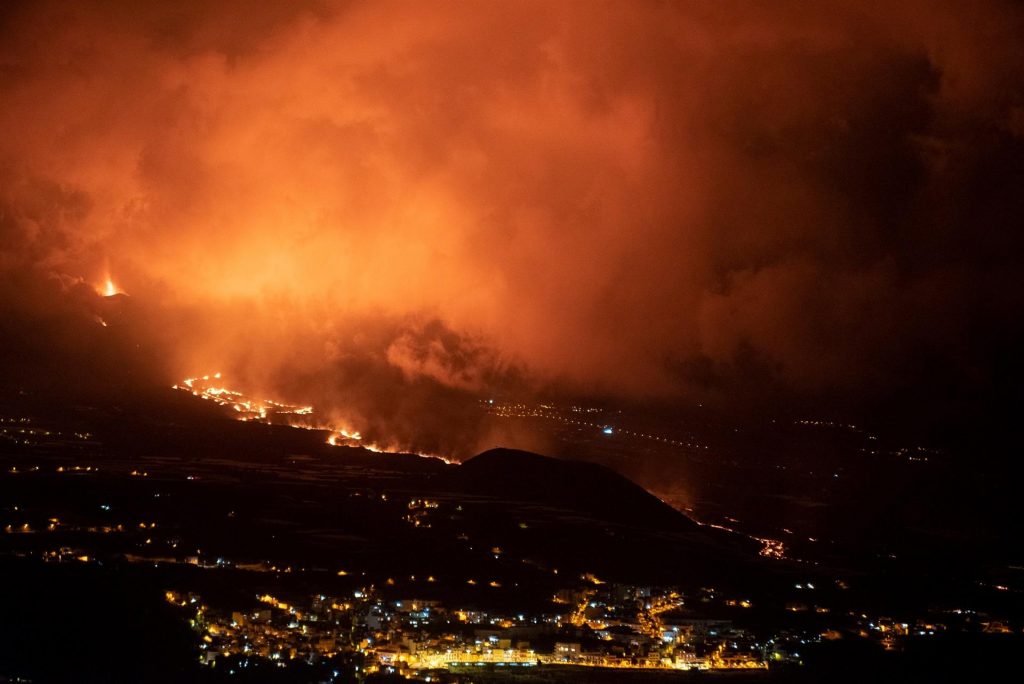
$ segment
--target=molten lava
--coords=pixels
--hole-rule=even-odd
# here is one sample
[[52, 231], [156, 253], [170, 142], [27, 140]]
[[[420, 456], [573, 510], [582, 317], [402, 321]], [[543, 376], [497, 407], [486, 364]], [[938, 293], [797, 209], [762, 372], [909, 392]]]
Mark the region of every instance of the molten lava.
[[[215, 385], [211, 382], [221, 379], [222, 373], [188, 378], [171, 388], [188, 392], [194, 396], [233, 409], [238, 420], [268, 423], [284, 423], [291, 427], [312, 430], [323, 430], [331, 432], [326, 441], [332, 446], [358, 447], [377, 453], [400, 450], [398, 448], [366, 442], [359, 431], [320, 421], [314, 419], [314, 407], [306, 405], [292, 405], [268, 399], [253, 399], [238, 391]], [[448, 463], [454, 462], [439, 455], [416, 453], [421, 457], [438, 459]]]

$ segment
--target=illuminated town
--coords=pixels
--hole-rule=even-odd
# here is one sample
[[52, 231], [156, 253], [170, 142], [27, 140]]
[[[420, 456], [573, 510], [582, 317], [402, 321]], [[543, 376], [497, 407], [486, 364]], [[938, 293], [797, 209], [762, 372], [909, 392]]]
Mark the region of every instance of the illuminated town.
[[[90, 432], [64, 432], [31, 418], [4, 418], [19, 457], [7, 467], [0, 481], [27, 502], [3, 509], [3, 554], [56, 567], [119, 567], [154, 578], [176, 621], [190, 629], [194, 662], [217, 676], [297, 671], [329, 674], [328, 682], [392, 675], [419, 681], [472, 681], [481, 674], [535, 669], [586, 682], [588, 672], [776, 671], [802, 667], [806, 655], [829, 644], [864, 643], [891, 654], [955, 634], [994, 638], [1024, 633], [1024, 624], [1016, 614], [960, 605], [886, 609], [857, 591], [858, 573], [832, 573], [817, 560], [787, 557], [783, 542], [746, 535], [724, 524], [698, 522], [691, 535], [707, 528], [725, 548], [742, 540], [748, 553], [770, 564], [760, 571], [779, 575], [764, 587], [761, 580], [717, 587], [704, 582], [672, 585], [611, 580], [606, 573], [623, 573], [615, 565], [589, 570], [560, 553], [539, 553], [522, 540], [564, 514], [544, 512], [533, 504], [511, 504], [511, 522], [492, 517], [485, 499], [448, 490], [438, 482], [417, 495], [393, 475], [341, 474], [332, 446], [320, 442], [328, 458], [302, 472], [275, 470], [288, 488], [333, 478], [352, 504], [348, 515], [370, 515], [374, 529], [410, 549], [447, 549], [440, 555], [387, 567], [359, 554], [332, 565], [303, 551], [256, 556], [265, 522], [239, 511], [233, 479], [250, 467], [242, 462], [199, 463], [153, 456], [131, 465], [119, 459], [67, 461], [67, 448], [99, 443]], [[245, 525], [252, 543], [238, 544], [208, 528], [219, 517], [215, 527]], [[318, 534], [337, 535], [323, 520], [294, 518], [314, 543]], [[363, 452], [375, 467], [398, 473], [389, 453]], [[408, 456], [433, 469], [455, 474], [466, 467]], [[185, 495], [199, 508], [183, 516], [174, 506]], [[565, 529], [570, 536], [606, 524], [596, 520]], [[1009, 586], [993, 583], [977, 589], [992, 594], [1013, 594]], [[305, 439], [322, 433], [268, 426]], [[502, 455], [478, 457], [498, 468]], [[267, 490], [265, 507], [280, 495]], [[79, 492], [62, 501], [59, 491]]]
[[218, 611], [203, 603], [200, 597], [168, 591], [166, 600], [185, 609], [202, 639], [202, 661], [210, 666], [243, 667], [246, 660], [260, 658], [282, 666], [295, 658], [312, 662], [334, 659], [340, 654], [359, 658], [366, 673], [382, 671], [416, 676], [480, 666], [519, 667], [554, 665], [674, 670], [767, 668], [767, 659], [791, 659], [793, 655], [756, 642], [754, 637], [726, 620], [682, 618], [667, 621], [660, 615], [685, 603], [679, 594], [652, 595], [650, 588], [617, 586], [598, 590], [564, 590], [552, 599], [553, 607], [569, 606], [568, 612], [535, 615], [503, 614], [471, 609], [447, 609], [439, 600], [382, 600], [369, 587], [342, 599], [318, 595], [296, 606], [266, 594], [256, 597], [263, 606], [247, 611]]

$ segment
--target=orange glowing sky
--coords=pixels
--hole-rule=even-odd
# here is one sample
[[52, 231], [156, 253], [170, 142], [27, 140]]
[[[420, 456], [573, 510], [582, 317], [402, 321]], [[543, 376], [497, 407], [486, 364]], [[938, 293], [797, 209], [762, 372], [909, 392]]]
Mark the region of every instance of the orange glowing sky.
[[[438, 394], [560, 389], [633, 398], [713, 397], [741, 393], [892, 395], [919, 387], [935, 366], [955, 369], [958, 387], [990, 384], [994, 340], [1017, 334], [1021, 300], [1007, 255], [1016, 245], [1024, 113], [1021, 6], [1006, 1], [936, 7], [930, 3], [669, 3], [633, 2], [441, 2], [181, 3], [155, 8], [125, 2], [13, 3], [0, 11], [0, 262], [5, 274], [30, 273], [104, 287], [108, 274], [143, 307], [163, 374], [172, 379], [223, 368], [253, 385], [358, 414], [420, 416]], [[368, 402], [359, 396], [381, 386], [388, 398]]]

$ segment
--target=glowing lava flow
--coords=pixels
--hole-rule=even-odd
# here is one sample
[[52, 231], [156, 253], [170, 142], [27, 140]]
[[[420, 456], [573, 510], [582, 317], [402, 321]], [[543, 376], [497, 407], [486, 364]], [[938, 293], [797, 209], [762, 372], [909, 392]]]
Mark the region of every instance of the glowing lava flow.
[[362, 435], [357, 431], [350, 432], [344, 429], [336, 429], [333, 434], [329, 436], [327, 442], [333, 446], [342, 446], [347, 444], [345, 443], [359, 442], [362, 447], [372, 451], [380, 452], [381, 450], [372, 445], [368, 445], [362, 444]]
[[[229, 407], [239, 414], [238, 418], [243, 421], [271, 422], [276, 416], [307, 416], [313, 413], [313, 406], [295, 406], [269, 400], [251, 400], [240, 392], [221, 387], [211, 386], [210, 382], [221, 378], [220, 372], [215, 374], [185, 379], [181, 385], [174, 385], [173, 389], [188, 391], [192, 394], [205, 400], [210, 400], [220, 405]], [[298, 425], [286, 420], [291, 426], [315, 429], [310, 425]]]
[[[293, 405], [266, 399], [252, 399], [240, 392], [212, 384], [223, 376], [219, 373], [189, 378], [173, 386], [172, 389], [189, 392], [194, 396], [232, 409], [237, 415], [237, 420], [268, 423], [285, 424], [292, 427], [310, 430], [322, 430], [331, 432], [326, 441], [332, 446], [356, 447], [379, 453], [397, 450], [364, 441], [359, 431], [313, 421], [314, 407], [307, 405]], [[449, 463], [454, 462], [441, 456], [411, 452], [425, 458], [434, 458]]]
[[762, 544], [759, 555], [763, 557], [779, 560], [798, 560], [787, 556], [784, 542], [768, 538], [754, 536], [729, 527], [718, 524], [706, 522], [702, 522], [694, 518], [690, 509], [687, 509], [686, 515], [694, 522], [699, 525], [708, 527], [747, 537]]

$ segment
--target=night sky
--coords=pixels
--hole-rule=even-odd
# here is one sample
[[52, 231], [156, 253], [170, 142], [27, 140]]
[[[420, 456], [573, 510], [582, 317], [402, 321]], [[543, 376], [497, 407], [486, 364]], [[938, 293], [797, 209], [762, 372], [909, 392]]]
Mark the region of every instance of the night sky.
[[[1024, 5], [1018, 2], [364, 2], [185, 2], [3, 2], [0, 12], [0, 386], [167, 386], [187, 376], [220, 371], [251, 390], [307, 404], [395, 445], [465, 456], [491, 439], [465, 408], [480, 397], [571, 397], [667, 408], [703, 403], [720, 409], [854, 417], [940, 443], [979, 444], [1009, 430], [1022, 375], [1024, 164]], [[129, 297], [101, 297], [108, 276]]]

